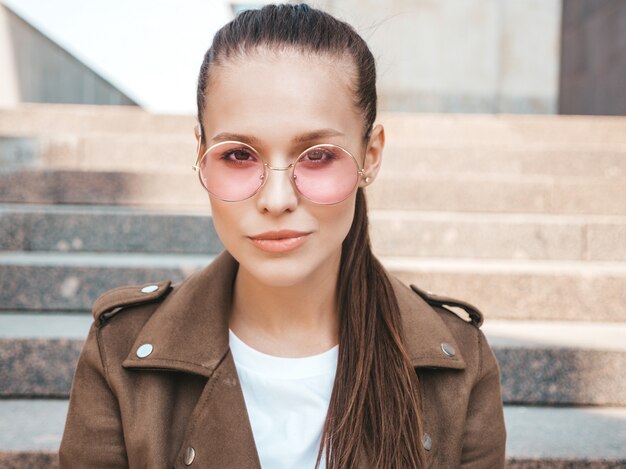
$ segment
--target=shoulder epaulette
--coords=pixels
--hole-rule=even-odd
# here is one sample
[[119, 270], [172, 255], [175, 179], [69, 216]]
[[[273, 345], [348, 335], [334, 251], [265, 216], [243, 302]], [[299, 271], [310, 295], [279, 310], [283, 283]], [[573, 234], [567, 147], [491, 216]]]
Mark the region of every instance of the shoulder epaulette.
[[125, 307], [138, 305], [155, 301], [165, 296], [170, 290], [171, 281], [168, 280], [157, 283], [151, 283], [147, 284], [126, 286], [115, 288], [106, 292], [96, 299], [92, 308], [94, 319], [101, 322], [106, 321], [116, 314]]
[[411, 283], [411, 288], [425, 301], [432, 306], [446, 307], [445, 306], [461, 308], [467, 313], [467, 318], [459, 314], [455, 311], [450, 311], [458, 316], [462, 319], [473, 324], [477, 327], [481, 326], [483, 322], [483, 315], [479, 310], [479, 309], [467, 302], [449, 297], [437, 295], [422, 289]]

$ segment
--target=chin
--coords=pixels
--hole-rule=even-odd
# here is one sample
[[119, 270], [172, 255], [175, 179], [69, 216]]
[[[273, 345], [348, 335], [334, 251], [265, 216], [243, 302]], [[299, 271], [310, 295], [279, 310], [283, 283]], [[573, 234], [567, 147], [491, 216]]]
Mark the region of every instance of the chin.
[[306, 284], [310, 285], [325, 281], [331, 276], [335, 275], [341, 255], [341, 245], [337, 250], [329, 251], [323, 250], [318, 246], [304, 246], [285, 253], [271, 253], [265, 252], [253, 246], [231, 245], [232, 249], [226, 247], [231, 254], [239, 263], [239, 270], [243, 271], [257, 282], [268, 287], [283, 288]]
[[243, 268], [259, 282], [269, 287], [282, 288], [294, 286], [303, 282], [312, 275], [312, 271], [304, 266], [302, 260], [295, 257], [277, 256], [272, 258], [254, 260], [240, 265], [240, 269]]

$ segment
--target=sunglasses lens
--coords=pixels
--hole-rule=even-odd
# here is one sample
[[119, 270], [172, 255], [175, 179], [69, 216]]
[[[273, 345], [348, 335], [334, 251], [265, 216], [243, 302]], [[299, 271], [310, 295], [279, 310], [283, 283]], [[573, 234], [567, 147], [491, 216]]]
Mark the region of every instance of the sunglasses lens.
[[202, 182], [208, 192], [220, 199], [227, 201], [238, 201], [246, 199], [253, 195], [261, 185], [263, 181], [264, 168], [262, 160], [254, 150], [244, 144], [236, 142], [223, 142], [210, 148], [200, 165], [200, 174]]
[[358, 182], [358, 165], [354, 158], [346, 151], [334, 145], [318, 145], [307, 150], [299, 157], [294, 169], [294, 181], [298, 189], [304, 197], [314, 202], [322, 204], [331, 204], [340, 202], [347, 198], [355, 188]]

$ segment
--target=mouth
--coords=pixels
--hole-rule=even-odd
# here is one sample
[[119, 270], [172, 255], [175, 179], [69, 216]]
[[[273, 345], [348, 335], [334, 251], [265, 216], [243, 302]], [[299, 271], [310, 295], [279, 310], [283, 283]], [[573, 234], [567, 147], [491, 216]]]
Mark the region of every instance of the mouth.
[[302, 232], [290, 230], [281, 230], [279, 231], [270, 231], [251, 236], [249, 238], [253, 245], [266, 252], [287, 252], [297, 248], [304, 244], [311, 233], [309, 232]]

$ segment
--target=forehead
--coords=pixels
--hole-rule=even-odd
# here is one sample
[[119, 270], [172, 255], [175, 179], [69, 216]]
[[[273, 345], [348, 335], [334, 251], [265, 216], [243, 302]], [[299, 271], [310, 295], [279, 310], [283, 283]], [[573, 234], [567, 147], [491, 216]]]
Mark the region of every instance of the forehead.
[[210, 71], [211, 79], [207, 88], [203, 121], [206, 138], [224, 132], [256, 136], [259, 140], [285, 141], [298, 134], [319, 129], [335, 129], [344, 134], [346, 139], [359, 138], [362, 132], [363, 120], [355, 103], [351, 89], [354, 77], [352, 64], [318, 55], [303, 54], [295, 51], [269, 52], [260, 51], [225, 61]]

